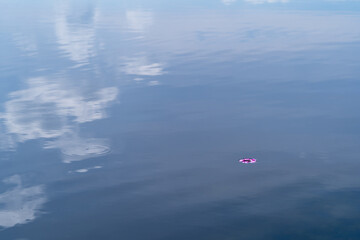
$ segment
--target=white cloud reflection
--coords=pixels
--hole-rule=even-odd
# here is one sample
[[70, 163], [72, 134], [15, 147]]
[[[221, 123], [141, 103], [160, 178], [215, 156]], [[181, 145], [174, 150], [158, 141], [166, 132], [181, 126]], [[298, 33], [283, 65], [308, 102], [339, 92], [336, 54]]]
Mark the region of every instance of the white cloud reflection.
[[16, 46], [27, 56], [33, 56], [37, 54], [38, 52], [38, 48], [36, 43], [33, 39], [26, 35], [19, 33], [18, 33], [14, 35], [13, 40]]
[[158, 76], [164, 74], [163, 68], [163, 64], [159, 63], [150, 63], [148, 59], [145, 57], [140, 57], [136, 58], [132, 58], [127, 60], [125, 64], [124, 71], [127, 74], [131, 75], [148, 76]]
[[223, 4], [227, 5], [231, 5], [231, 4], [236, 2], [236, 0], [221, 0]]
[[289, 1], [287, 0], [246, 0], [244, 1], [249, 2], [255, 4], [271, 3], [286, 3]]
[[5, 111], [1, 116], [3, 123], [3, 129], [5, 140], [1, 139], [0, 143], [8, 141], [14, 143], [41, 138], [52, 140], [44, 147], [49, 148], [60, 148], [63, 154], [65, 162], [76, 161], [106, 153], [109, 149], [108, 144], [103, 139], [82, 139], [75, 131], [76, 124], [98, 120], [106, 117], [105, 109], [110, 103], [116, 99], [118, 92], [117, 88], [113, 87], [103, 88], [92, 94], [84, 96], [77, 91], [61, 84], [61, 82], [52, 81], [46, 78], [32, 78], [27, 81], [28, 87], [27, 89], [17, 91], [10, 93], [10, 100], [4, 104]]
[[69, 173], [85, 173], [89, 171], [89, 170], [100, 169], [104, 167], [101, 166], [96, 166], [92, 167], [79, 169], [73, 171], [69, 171]]
[[9, 184], [16, 185], [13, 189], [7, 191], [0, 194], [0, 226], [4, 228], [12, 227], [18, 224], [24, 224], [29, 222], [33, 220], [38, 216], [38, 212], [46, 201], [46, 198], [44, 194], [44, 189], [41, 185], [29, 187], [23, 187], [22, 184], [21, 179], [19, 175], [15, 175], [11, 177], [4, 180], [4, 183]]
[[150, 86], [155, 86], [160, 85], [160, 82], [155, 80], [153, 81], [151, 81], [147, 84]]
[[60, 149], [62, 153], [64, 163], [68, 163], [76, 161], [80, 161], [87, 158], [95, 157], [107, 154], [110, 150], [109, 144], [106, 139], [90, 138], [85, 139], [75, 135], [69, 136], [62, 137], [53, 141], [48, 142], [45, 146], [45, 148], [49, 149], [51, 148]]
[[130, 31], [137, 32], [144, 32], [147, 28], [153, 24], [153, 13], [149, 11], [139, 10], [130, 10], [126, 11], [126, 18], [127, 26]]
[[84, 65], [89, 63], [89, 59], [95, 55], [95, 34], [96, 36], [95, 27], [96, 23], [98, 19], [98, 13], [97, 9], [89, 13], [90, 17], [90, 21], [86, 22], [87, 23], [71, 24], [68, 20], [68, 12], [66, 8], [59, 6], [57, 15], [55, 19], [55, 32], [57, 37], [57, 41], [60, 49], [64, 51], [70, 59], [78, 63], [78, 66]]

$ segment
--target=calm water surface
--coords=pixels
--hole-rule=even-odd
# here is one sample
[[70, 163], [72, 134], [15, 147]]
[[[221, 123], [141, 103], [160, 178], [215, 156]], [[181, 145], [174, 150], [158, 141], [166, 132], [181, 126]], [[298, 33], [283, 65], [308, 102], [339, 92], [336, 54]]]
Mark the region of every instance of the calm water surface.
[[[165, 1], [161, 0], [49, 1], [1, 0], [0, 16], [0, 240], [11, 240], [170, 240], [249, 240], [360, 239], [360, 124], [360, 1], [234, 0]], [[257, 157], [257, 164], [239, 164], [238, 158]]]

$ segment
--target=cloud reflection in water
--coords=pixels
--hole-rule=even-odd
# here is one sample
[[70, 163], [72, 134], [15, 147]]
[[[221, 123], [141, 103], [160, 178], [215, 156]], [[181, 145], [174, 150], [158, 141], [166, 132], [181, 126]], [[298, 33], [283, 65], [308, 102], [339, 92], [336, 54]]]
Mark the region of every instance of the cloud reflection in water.
[[221, 0], [223, 4], [227, 5], [231, 5], [231, 4], [236, 2], [236, 0]]
[[109, 151], [109, 147], [106, 140], [92, 138], [88, 139], [78, 136], [75, 130], [77, 124], [98, 120], [106, 117], [105, 109], [110, 103], [116, 99], [118, 91], [115, 87], [102, 88], [90, 96], [84, 96], [73, 89], [67, 89], [64, 84], [44, 78], [32, 78], [27, 81], [28, 87], [27, 89], [16, 91], [10, 94], [10, 100], [5, 103], [5, 112], [1, 115], [6, 134], [5, 139], [0, 142], [11, 142], [15, 148], [17, 142], [22, 142], [35, 139], [43, 138], [51, 140], [44, 148], [60, 148], [63, 154], [65, 162], [77, 161], [103, 154]]
[[30, 37], [24, 34], [18, 33], [16, 34], [14, 34], [13, 40], [18, 49], [19, 49], [22, 51], [25, 56], [30, 56], [28, 57], [34, 56], [38, 54], [38, 47], [35, 41]]
[[244, 0], [247, 2], [254, 4], [258, 4], [271, 3], [286, 3], [289, 1], [287, 0]]
[[64, 51], [71, 60], [77, 62], [79, 66], [85, 65], [89, 63], [90, 58], [96, 55], [95, 48], [95, 35], [96, 37], [95, 27], [98, 17], [98, 13], [96, 9], [90, 12], [90, 17], [87, 17], [91, 20], [85, 24], [71, 24], [68, 22], [67, 9], [63, 7], [59, 7], [60, 10], [58, 12], [55, 21], [55, 31], [57, 38], [57, 42], [60, 49]]
[[76, 136], [66, 136], [58, 139], [54, 141], [48, 142], [45, 146], [46, 149], [55, 148], [61, 149], [63, 156], [63, 161], [66, 163], [83, 160], [83, 159], [88, 158], [94, 157], [106, 154], [111, 150], [108, 143], [105, 139], [91, 138], [85, 139], [75, 135]]
[[0, 194], [0, 226], [4, 228], [12, 227], [18, 224], [24, 224], [35, 219], [37, 217], [39, 209], [41, 208], [46, 201], [46, 198], [44, 194], [44, 187], [40, 185], [36, 186], [28, 187], [23, 187], [21, 179], [19, 175], [15, 175], [9, 178], [8, 178], [3, 181], [4, 183], [9, 184], [16, 185], [13, 189], [7, 191]]
[[140, 57], [136, 58], [132, 58], [128, 60], [125, 64], [124, 71], [127, 74], [131, 75], [148, 76], [158, 76], [164, 74], [163, 69], [163, 65], [160, 63], [150, 63], [147, 59], [146, 57]]
[[130, 31], [139, 33], [144, 32], [147, 28], [153, 24], [153, 16], [152, 12], [148, 11], [140, 10], [129, 10], [127, 11], [126, 12], [126, 20], [128, 28]]

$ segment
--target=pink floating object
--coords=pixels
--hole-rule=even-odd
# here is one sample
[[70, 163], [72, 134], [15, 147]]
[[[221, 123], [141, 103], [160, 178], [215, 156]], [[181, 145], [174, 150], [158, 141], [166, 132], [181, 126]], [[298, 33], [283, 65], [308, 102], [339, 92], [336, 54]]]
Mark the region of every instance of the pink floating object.
[[256, 161], [256, 159], [254, 158], [243, 158], [245, 159], [240, 159], [239, 162], [247, 164], [248, 163], [255, 163]]

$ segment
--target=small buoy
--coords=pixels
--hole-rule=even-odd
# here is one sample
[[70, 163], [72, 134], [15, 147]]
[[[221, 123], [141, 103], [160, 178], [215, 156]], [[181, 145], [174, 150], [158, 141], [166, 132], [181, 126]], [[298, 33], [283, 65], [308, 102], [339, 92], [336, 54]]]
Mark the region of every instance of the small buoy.
[[240, 159], [239, 162], [247, 164], [248, 163], [255, 163], [256, 161], [256, 159], [254, 158], [243, 158], [245, 159]]

